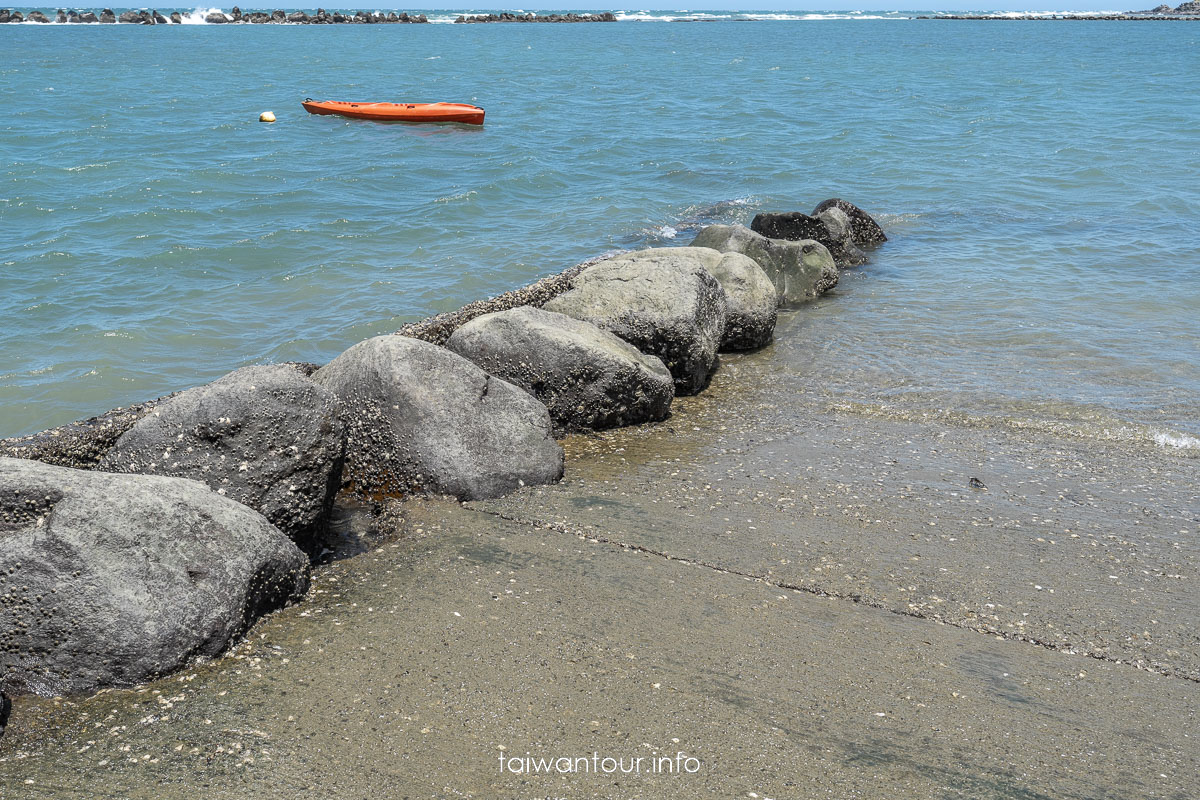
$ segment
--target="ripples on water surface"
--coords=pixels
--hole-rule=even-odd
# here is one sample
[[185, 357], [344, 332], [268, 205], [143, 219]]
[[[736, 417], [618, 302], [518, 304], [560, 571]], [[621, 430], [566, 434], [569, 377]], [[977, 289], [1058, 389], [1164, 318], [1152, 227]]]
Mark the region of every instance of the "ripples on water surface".
[[[274, 360], [326, 360], [357, 340], [521, 284], [608, 249], [687, 242], [694, 217], [747, 222], [757, 210], [806, 210], [826, 196], [846, 196], [879, 216], [892, 237], [866, 269], [845, 275], [836, 295], [807, 308], [797, 331], [813, 339], [812, 363], [788, 364], [834, 401], [911, 414], [956, 413], [1093, 422], [1099, 431], [1133, 422], [1177, 445], [1200, 444], [1197, 312], [1200, 308], [1200, 95], [1200, 26], [1185, 24], [826, 21], [698, 24], [274, 27], [6, 26], [0, 30], [0, 220], [0, 436], [25, 433], [210, 380], [242, 364]], [[481, 104], [489, 112], [483, 129], [375, 124], [307, 116], [298, 105], [304, 98], [452, 100]], [[274, 126], [254, 121], [267, 108], [280, 117]]]

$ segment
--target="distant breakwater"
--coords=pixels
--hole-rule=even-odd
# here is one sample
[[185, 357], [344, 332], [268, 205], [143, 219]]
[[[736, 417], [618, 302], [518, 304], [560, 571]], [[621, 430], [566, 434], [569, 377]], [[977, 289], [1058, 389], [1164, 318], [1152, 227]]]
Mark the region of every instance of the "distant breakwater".
[[[431, 22], [425, 14], [366, 12], [360, 10], [353, 13], [320, 9], [313, 16], [301, 11], [287, 12], [283, 10], [244, 12], [235, 5], [228, 15], [221, 11], [210, 11], [202, 20], [207, 24], [425, 24]], [[165, 16], [157, 10], [126, 11], [117, 16], [111, 8], [97, 12], [59, 9], [53, 20], [40, 11], [23, 12], [0, 8], [0, 24], [30, 22], [49, 24], [182, 24], [189, 12], [173, 11]], [[505, 13], [468, 16], [460, 15], [454, 23], [564, 23], [617, 22], [617, 17], [611, 12], [592, 14], [517, 14]]]

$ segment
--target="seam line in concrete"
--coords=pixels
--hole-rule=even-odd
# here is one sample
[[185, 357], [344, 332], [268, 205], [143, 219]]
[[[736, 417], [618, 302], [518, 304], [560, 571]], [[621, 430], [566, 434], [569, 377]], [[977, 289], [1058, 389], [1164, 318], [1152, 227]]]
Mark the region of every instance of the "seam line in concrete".
[[564, 524], [520, 518], [495, 510], [466, 506], [469, 510], [492, 515], [513, 523], [544, 530], [551, 530], [585, 540], [655, 556], [680, 564], [699, 566], [718, 573], [741, 577], [786, 590], [845, 601], [898, 616], [933, 622], [980, 635], [1023, 643], [1062, 654], [1080, 656], [1111, 664], [1125, 666], [1167, 677], [1200, 684], [1200, 678], [1170, 670], [1144, 666], [1101, 654], [1062, 649], [1054, 644], [1033, 637], [999, 631], [983, 631], [917, 612], [890, 607], [855, 594], [845, 594], [827, 591], [813, 586], [795, 585], [697, 560], [672, 555], [643, 546], [601, 536], [585, 534], [569, 530]]

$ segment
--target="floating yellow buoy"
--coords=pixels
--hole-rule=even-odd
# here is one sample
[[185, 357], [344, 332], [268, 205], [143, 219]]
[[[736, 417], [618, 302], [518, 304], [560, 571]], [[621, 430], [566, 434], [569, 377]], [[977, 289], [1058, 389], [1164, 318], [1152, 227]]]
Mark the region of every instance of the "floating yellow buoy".
[[259, 120], [261, 122], [275, 122], [276, 118], [272, 111], [265, 111], [260, 115]]

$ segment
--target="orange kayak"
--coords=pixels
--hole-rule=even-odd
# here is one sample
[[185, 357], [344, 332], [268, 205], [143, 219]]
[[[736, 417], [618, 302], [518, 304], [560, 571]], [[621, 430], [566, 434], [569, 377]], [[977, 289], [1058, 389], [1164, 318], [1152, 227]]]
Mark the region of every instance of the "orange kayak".
[[314, 101], [310, 97], [301, 103], [308, 113], [322, 115], [337, 115], [345, 117], [381, 121], [426, 122], [453, 122], [482, 125], [484, 120], [484, 109], [473, 105], [458, 103], [394, 103], [382, 102]]

